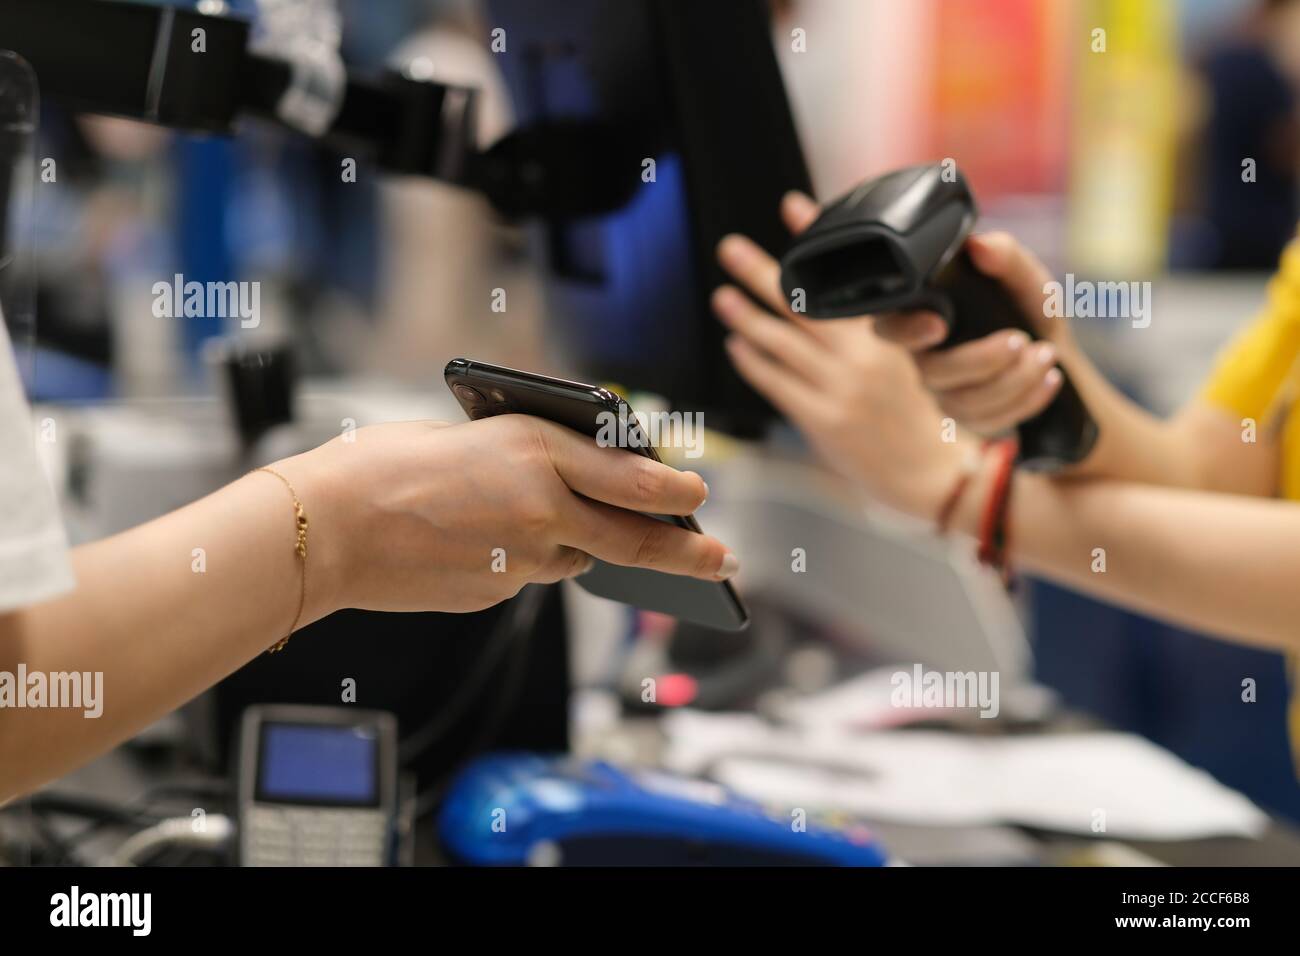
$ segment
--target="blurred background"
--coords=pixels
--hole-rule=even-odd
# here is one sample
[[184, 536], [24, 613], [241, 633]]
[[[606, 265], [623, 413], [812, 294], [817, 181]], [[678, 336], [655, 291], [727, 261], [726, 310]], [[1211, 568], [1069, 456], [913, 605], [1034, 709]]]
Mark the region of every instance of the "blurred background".
[[[567, 376], [596, 375], [634, 390], [633, 406], [737, 407], [699, 384], [718, 369], [694, 367], [665, 378], [644, 366], [675, 363], [667, 335], [571, 288], [582, 270], [671, 253], [618, 240], [617, 235], [672, 235], [683, 213], [635, 205], [597, 231], [566, 221], [569, 232], [506, 220], [474, 193], [425, 179], [360, 175], [340, 189], [338, 158], [279, 131], [246, 124], [232, 139], [184, 135], [121, 119], [73, 115], [44, 103], [34, 155], [56, 160], [57, 181], [40, 185], [25, 223], [37, 320], [13, 328], [31, 396], [65, 431], [47, 457], [59, 475], [74, 538], [115, 531], [192, 497], [228, 475], [240, 439], [229, 435], [231, 341], [291, 355], [298, 434], [252, 428], [261, 454], [386, 417], [456, 416], [440, 380], [443, 364], [457, 354]], [[1300, 217], [1300, 2], [1265, 0], [771, 0], [766, 26], [815, 196], [830, 200], [865, 178], [909, 163], [956, 158], [981, 202], [984, 226], [1011, 229], [1058, 274], [1153, 281], [1153, 324], [1139, 331], [1125, 322], [1078, 323], [1086, 347], [1112, 379], [1147, 407], [1168, 413], [1193, 394], [1219, 348], [1262, 304], [1266, 279]], [[688, 704], [706, 711], [782, 714], [849, 678], [904, 661], [1003, 669], [1004, 680], [1031, 691], [1003, 717], [1030, 723], [1062, 710], [1142, 735], [1284, 818], [1300, 822], [1300, 792], [1286, 732], [1286, 675], [1281, 657], [1212, 641], [1033, 581], [1009, 602], [985, 575], [879, 516], [805, 461], [796, 438], [759, 406], [731, 419], [721, 410], [704, 469], [716, 492], [700, 520], [724, 540], [765, 526], [774, 566], [788, 564], [789, 543], [818, 534], [842, 570], [791, 588], [747, 558], [743, 588], [755, 607], [755, 629], [732, 642], [566, 592], [567, 646], [549, 680], [568, 686], [566, 727], [500, 737], [511, 746], [563, 745], [635, 762], [644, 751], [620, 719], [639, 708], [640, 676], [659, 676], [658, 712]], [[499, 17], [543, 33], [516, 5], [457, 0], [341, 0], [342, 52], [350, 67], [430, 63], [435, 77], [480, 89], [479, 145], [491, 144], [540, 106], [519, 94], [527, 85], [490, 46]], [[261, 282], [261, 326], [250, 335], [217, 318], [174, 320], [153, 315], [153, 282], [173, 277]], [[231, 708], [315, 679], [311, 662], [284, 654], [230, 694]], [[428, 656], [425, 629], [453, 624], [411, 624], [376, 666]], [[592, 352], [593, 333], [617, 332], [633, 355]], [[321, 664], [321, 693], [289, 693], [310, 700], [336, 693], [338, 668]], [[422, 721], [405, 688], [388, 688], [404, 721]], [[671, 149], [658, 153], [660, 182], [681, 174]], [[342, 643], [369, 625], [350, 618], [334, 626]], [[1244, 677], [1258, 681], [1258, 703], [1240, 705]], [[1255, 183], [1242, 184], [1241, 157], [1256, 159]], [[550, 88], [551, 108], [567, 94], [562, 75]], [[649, 295], [653, 285], [630, 280], [628, 295]], [[445, 642], [471, 649], [481, 632]], [[509, 297], [505, 312], [492, 308], [495, 289]], [[230, 2], [229, 12], [254, 14], [252, 3]], [[693, 216], [707, 199], [688, 192]], [[275, 413], [255, 403], [244, 418]]]

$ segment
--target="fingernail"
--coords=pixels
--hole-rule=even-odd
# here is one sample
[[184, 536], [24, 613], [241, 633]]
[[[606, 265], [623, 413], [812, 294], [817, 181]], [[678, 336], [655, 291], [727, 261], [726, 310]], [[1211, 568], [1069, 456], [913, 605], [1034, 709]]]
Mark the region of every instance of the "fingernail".
[[926, 331], [924, 334], [924, 341], [929, 344], [936, 344], [942, 341], [947, 335], [948, 329], [946, 324], [941, 319], [934, 319], [927, 323]]
[[1008, 338], [1007, 343], [1008, 347], [1012, 352], [1016, 352], [1020, 350], [1030, 341], [1030, 337], [1022, 331], [1014, 331]]
[[741, 312], [747, 300], [744, 294], [734, 286], [729, 286], [725, 288], [724, 297], [725, 308], [728, 313], [729, 317], [737, 317]]
[[1036, 358], [1040, 364], [1045, 365], [1052, 363], [1055, 358], [1054, 347], [1049, 343], [1043, 343], [1039, 346]]
[[581, 576], [587, 574], [595, 567], [596, 560], [592, 555], [587, 555], [585, 565], [577, 574], [576, 576]]
[[1062, 378], [1062, 372], [1057, 368], [1054, 367], [1047, 372], [1044, 380], [1046, 385], [1050, 388], [1055, 388], [1060, 385]]
[[704, 502], [707, 502], [710, 492], [709, 486], [707, 482], [701, 476], [701, 481], [704, 486], [705, 495], [704, 498]]
[[738, 571], [740, 566], [738, 558], [730, 552], [727, 552], [721, 564], [717, 573], [717, 577], [722, 580], [727, 580], [734, 576]]

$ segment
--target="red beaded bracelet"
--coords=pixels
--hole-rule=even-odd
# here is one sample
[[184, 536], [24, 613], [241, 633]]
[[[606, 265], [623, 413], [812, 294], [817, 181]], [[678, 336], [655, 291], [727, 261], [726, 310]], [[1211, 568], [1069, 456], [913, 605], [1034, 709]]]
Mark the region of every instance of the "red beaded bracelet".
[[1010, 536], [1009, 521], [1009, 506], [1013, 472], [1018, 450], [1018, 443], [1014, 438], [988, 442], [985, 447], [993, 451], [995, 459], [995, 469], [992, 486], [981, 516], [978, 555], [980, 562], [998, 570], [1006, 586], [1011, 586], [1011, 574], [1008, 561]]

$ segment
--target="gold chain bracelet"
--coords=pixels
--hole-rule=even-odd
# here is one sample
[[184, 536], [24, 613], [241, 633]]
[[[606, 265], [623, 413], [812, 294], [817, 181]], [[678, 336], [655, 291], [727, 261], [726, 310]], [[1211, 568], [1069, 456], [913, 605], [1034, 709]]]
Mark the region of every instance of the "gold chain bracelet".
[[283, 649], [296, 629], [304, 608], [307, 583], [307, 543], [308, 521], [304, 508], [292, 484], [280, 473], [269, 467], [261, 467], [254, 470], [265, 472], [279, 479], [288, 490], [292, 498], [294, 507], [296, 536], [294, 550], [302, 564], [301, 584], [298, 603], [292, 626], [287, 634], [268, 649], [268, 653], [275, 653]]

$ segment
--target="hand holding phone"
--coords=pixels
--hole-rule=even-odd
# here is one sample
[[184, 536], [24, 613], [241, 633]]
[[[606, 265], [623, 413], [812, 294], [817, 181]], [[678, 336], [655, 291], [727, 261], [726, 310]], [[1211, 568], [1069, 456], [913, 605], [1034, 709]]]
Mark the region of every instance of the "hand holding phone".
[[[589, 503], [626, 528], [625, 542], [635, 541], [634, 560], [599, 560], [610, 555], [600, 554], [591, 569], [577, 578], [578, 584], [593, 594], [717, 629], [738, 630], [748, 625], [748, 614], [727, 579], [736, 571], [739, 562], [728, 553], [713, 581], [645, 567], [645, 558], [673, 540], [689, 545], [683, 534], [705, 537], [690, 510], [681, 514], [633, 513], [620, 517], [605, 502], [636, 509], [637, 478], [628, 483], [626, 474], [610, 470], [606, 461], [583, 479], [601, 486], [600, 502]], [[546, 419], [595, 440], [610, 419], [627, 423], [627, 451], [646, 460], [637, 473], [652, 482], [662, 465], [653, 446], [644, 438], [628, 405], [620, 397], [603, 388], [457, 358], [445, 367], [446, 383], [471, 420], [515, 413]], [[645, 522], [647, 517], [659, 523], [639, 528], [628, 522]], [[616, 449], [592, 449], [603, 454], [616, 454]], [[591, 496], [580, 487], [573, 488], [580, 494]]]
[[[588, 570], [592, 557], [716, 582], [729, 552], [721, 540], [690, 533], [636, 513], [640, 510], [685, 515], [697, 510], [707, 493], [701, 477], [613, 449], [599, 448], [591, 439], [549, 421], [520, 414], [460, 424], [424, 421], [394, 422], [366, 427], [273, 465], [290, 481], [304, 503], [311, 522], [311, 567], [303, 620], [315, 620], [338, 609], [463, 612], [480, 610], [512, 597], [528, 584], [552, 583]], [[281, 506], [283, 490], [261, 475], [243, 483], [259, 507]]]

